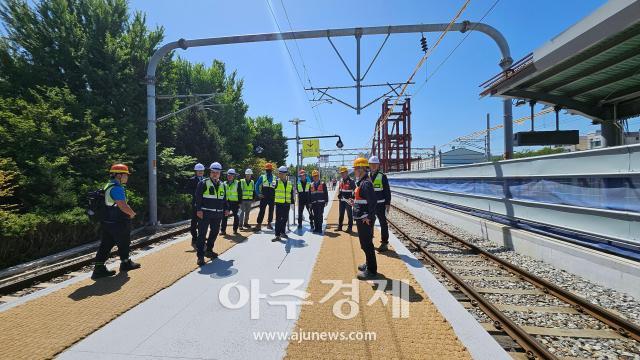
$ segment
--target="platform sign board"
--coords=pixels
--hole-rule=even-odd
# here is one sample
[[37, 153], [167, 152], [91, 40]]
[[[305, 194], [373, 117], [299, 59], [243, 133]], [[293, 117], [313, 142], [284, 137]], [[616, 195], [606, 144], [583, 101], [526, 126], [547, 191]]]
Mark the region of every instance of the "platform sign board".
[[309, 139], [307, 140], [303, 140], [302, 143], [302, 157], [304, 158], [317, 157], [320, 155], [320, 146], [319, 139]]

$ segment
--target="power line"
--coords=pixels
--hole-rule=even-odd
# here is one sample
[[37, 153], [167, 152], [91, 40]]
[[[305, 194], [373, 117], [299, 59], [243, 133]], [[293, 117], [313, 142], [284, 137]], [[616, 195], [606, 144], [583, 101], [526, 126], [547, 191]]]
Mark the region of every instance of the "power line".
[[468, 6], [471, 0], [466, 0], [466, 1], [441, 34], [433, 47], [422, 57], [405, 83], [394, 102], [387, 110], [380, 120], [382, 121], [377, 121], [372, 135], [368, 143], [371, 144], [378, 130], [384, 126], [393, 110], [397, 105], [404, 94], [408, 86], [424, 63], [439, 45], [451, 28], [455, 22], [461, 15]]
[[[297, 41], [296, 37], [294, 35], [294, 43], [296, 47], [302, 64], [303, 70], [310, 88], [314, 88], [313, 87], [304, 59], [302, 52]], [[312, 106], [312, 112], [314, 112], [314, 117], [318, 126], [322, 129], [322, 133], [325, 133], [323, 123], [319, 110]], [[285, 6], [283, 0], [279, 0], [281, 4], [291, 32], [294, 32], [291, 21]], [[315, 91], [314, 94], [315, 97]], [[317, 116], [316, 112], [317, 110]]]
[[[302, 88], [305, 94], [305, 98], [306, 98], [309, 105], [316, 121], [320, 127], [322, 127], [317, 115], [311, 103], [311, 100], [308, 95], [305, 89], [304, 81], [303, 81], [298, 69], [296, 65], [291, 52], [285, 40], [283, 40], [283, 44], [284, 44], [290, 60]], [[282, 33], [282, 31], [272, 6], [270, 0], [266, 0], [268, 6], [271, 14], [273, 18], [279, 33]]]
[[[296, 45], [297, 51], [301, 60], [303, 69], [304, 72], [310, 87], [313, 87], [307, 70], [301, 50], [297, 41], [296, 37], [294, 35], [294, 44]], [[292, 24], [289, 17], [283, 0], [280, 0], [281, 5], [282, 7], [290, 29], [293, 33], [293, 29]]]
[[501, 0], [496, 0], [492, 5], [476, 23], [472, 29], [466, 32], [464, 36], [452, 50], [448, 54], [443, 61], [439, 63], [435, 70], [431, 73], [414, 93], [414, 98], [422, 90], [427, 83], [438, 71], [448, 60], [453, 54], [462, 44], [485, 18], [485, 17], [489, 15], [500, 1]]

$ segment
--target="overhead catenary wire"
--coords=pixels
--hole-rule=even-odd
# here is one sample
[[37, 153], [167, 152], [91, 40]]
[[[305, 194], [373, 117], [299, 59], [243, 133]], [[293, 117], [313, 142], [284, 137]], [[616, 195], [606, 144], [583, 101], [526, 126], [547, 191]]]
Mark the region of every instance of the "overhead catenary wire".
[[448, 54], [437, 66], [433, 72], [427, 76], [425, 80], [414, 93], [413, 96], [417, 96], [431, 78], [437, 74], [439, 70], [449, 59], [453, 54], [462, 44], [485, 18], [491, 13], [500, 1], [501, 0], [496, 0], [487, 10], [484, 14], [475, 24], [471, 29], [467, 31], [463, 37], [458, 43]]
[[[454, 139], [440, 146], [440, 148], [444, 147], [453, 143], [460, 141], [464, 141], [484, 136], [489, 132], [495, 131], [504, 127], [504, 124], [500, 124], [492, 127], [488, 129], [479, 130], [474, 132]], [[513, 124], [519, 125], [531, 119], [531, 115], [527, 115], [517, 119], [513, 120]], [[555, 110], [551, 107], [544, 109], [534, 115], [534, 117], [545, 115], [554, 111]]]
[[[294, 35], [294, 43], [297, 49], [298, 54], [300, 58], [303, 70], [310, 88], [313, 88], [312, 82], [301, 50], [297, 40]], [[324, 126], [321, 115], [319, 109], [316, 109], [316, 106], [311, 105], [311, 109], [313, 113], [317, 124], [320, 129], [317, 129], [323, 134], [325, 133]], [[291, 20], [284, 4], [284, 0], [280, 0], [281, 5], [283, 9], [285, 16], [291, 32], [294, 32]]]
[[[304, 82], [296, 65], [294, 59], [287, 43], [283, 39], [283, 43], [295, 72], [305, 94], [305, 97], [310, 107], [317, 124], [321, 128], [323, 128], [321, 120], [319, 118], [319, 111], [317, 114], [311, 103], [311, 99], [309, 97], [305, 88]], [[270, 0], [266, 0], [269, 10], [275, 23], [279, 33], [282, 33], [282, 31], [273, 8]], [[290, 21], [289, 24], [291, 26]]]
[[467, 8], [471, 0], [466, 0], [465, 2], [457, 13], [449, 23], [445, 29], [440, 35], [433, 47], [429, 49], [429, 51], [423, 55], [415, 67], [408, 79], [403, 85], [399, 94], [396, 98], [391, 106], [387, 110], [380, 121], [377, 121], [372, 135], [368, 142], [368, 145], [372, 143], [376, 133], [385, 125], [390, 115], [401, 99], [406, 91], [406, 89], [430, 55], [435, 51], [443, 39], [450, 30], [453, 25]]

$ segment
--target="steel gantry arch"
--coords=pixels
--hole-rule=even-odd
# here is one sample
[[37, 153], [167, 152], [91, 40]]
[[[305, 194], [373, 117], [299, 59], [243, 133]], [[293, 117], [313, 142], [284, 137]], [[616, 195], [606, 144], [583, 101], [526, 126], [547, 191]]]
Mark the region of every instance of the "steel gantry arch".
[[[170, 52], [176, 49], [181, 49], [185, 50], [192, 47], [197, 47], [286, 40], [299, 40], [304, 39], [342, 37], [353, 36], [357, 38], [358, 51], [361, 36], [411, 33], [444, 32], [451, 24], [441, 23], [439, 24], [426, 24], [387, 26], [345, 28], [321, 30], [295, 31], [290, 32], [257, 34], [196, 39], [191, 40], [183, 39], [165, 44], [155, 51], [149, 61], [146, 78], [147, 90], [147, 122], [148, 138], [149, 208], [150, 226], [158, 225], [157, 210], [157, 169], [156, 146], [156, 70], [161, 59]], [[458, 31], [464, 33], [468, 31], [476, 31], [486, 34], [496, 43], [501, 53], [500, 67], [504, 70], [508, 69], [513, 61], [511, 57], [509, 46], [504, 36], [495, 28], [487, 24], [465, 21], [451, 25], [450, 31]], [[511, 144], [512, 136], [505, 136], [512, 132], [511, 115], [511, 101], [504, 100], [505, 152], [512, 148]], [[358, 95], [361, 85], [358, 81], [357, 87]]]

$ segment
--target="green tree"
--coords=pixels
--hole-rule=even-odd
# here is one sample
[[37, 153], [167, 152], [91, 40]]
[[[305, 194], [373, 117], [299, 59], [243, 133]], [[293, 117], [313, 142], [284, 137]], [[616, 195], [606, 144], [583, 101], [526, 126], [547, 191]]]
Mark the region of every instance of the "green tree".
[[286, 164], [286, 159], [288, 155], [288, 150], [286, 137], [283, 134], [282, 123], [275, 123], [273, 118], [269, 116], [259, 116], [254, 119], [251, 119], [253, 132], [254, 132], [253, 147], [255, 149], [261, 148], [262, 152], [257, 155], [270, 161], [281, 165]]

